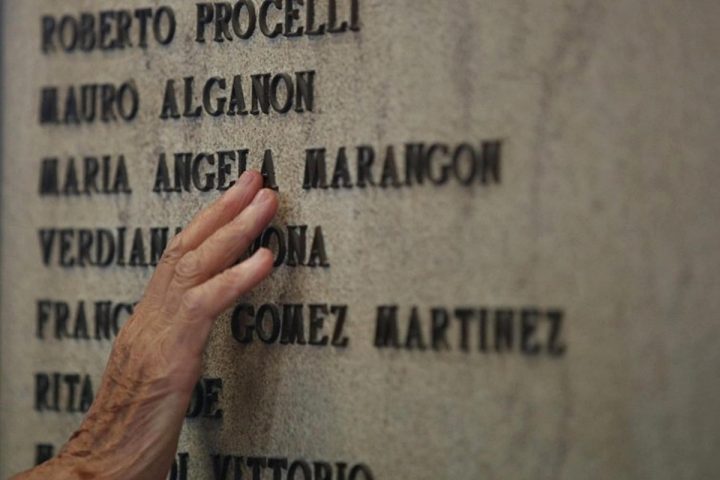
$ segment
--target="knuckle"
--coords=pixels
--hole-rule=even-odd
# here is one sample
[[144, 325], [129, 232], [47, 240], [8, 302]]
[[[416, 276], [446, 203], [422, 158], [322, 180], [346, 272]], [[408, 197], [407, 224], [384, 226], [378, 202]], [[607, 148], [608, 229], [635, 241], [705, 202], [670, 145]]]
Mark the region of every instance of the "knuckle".
[[249, 239], [252, 233], [255, 228], [255, 224], [252, 220], [247, 218], [244, 216], [238, 216], [233, 223], [234, 230], [234, 234], [240, 241]]
[[203, 248], [207, 249], [208, 255], [214, 255], [222, 252], [227, 249], [225, 244], [223, 243], [223, 239], [218, 235], [213, 235], [207, 238], [203, 244]]
[[229, 269], [225, 272], [228, 277], [228, 281], [234, 285], [236, 285], [241, 282], [246, 278], [247, 274], [246, 270], [244, 265], [240, 265], [233, 268]]
[[165, 263], [176, 263], [183, 256], [184, 246], [184, 237], [183, 233], [179, 233], [174, 237], [170, 241], [161, 258], [160, 262]]
[[242, 277], [239, 272], [235, 269], [232, 268], [225, 271], [221, 274], [220, 281], [221, 285], [224, 290], [231, 290], [235, 289], [239, 282], [241, 281]]
[[182, 256], [175, 266], [175, 273], [181, 280], [191, 282], [198, 279], [201, 275], [201, 261], [197, 252], [195, 251], [191, 251]]
[[181, 250], [184, 243], [185, 233], [181, 231], [174, 236], [169, 242], [167, 250], [171, 252]]
[[221, 298], [227, 298], [238, 295], [243, 288], [245, 277], [245, 273], [242, 269], [235, 267], [226, 270], [220, 274], [217, 290], [217, 296]]
[[204, 308], [203, 293], [201, 289], [192, 289], [183, 294], [181, 302], [181, 307], [190, 319], [196, 319], [204, 316]]

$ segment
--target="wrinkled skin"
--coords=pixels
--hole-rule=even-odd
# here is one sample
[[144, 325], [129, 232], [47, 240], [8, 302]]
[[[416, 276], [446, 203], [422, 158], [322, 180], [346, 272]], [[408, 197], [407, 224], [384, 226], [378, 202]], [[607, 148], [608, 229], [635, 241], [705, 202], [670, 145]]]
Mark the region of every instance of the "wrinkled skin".
[[133, 314], [120, 331], [113, 348], [94, 402], [82, 424], [55, 458], [31, 470], [13, 477], [14, 480], [54, 479], [91, 479], [158, 480], [166, 477], [171, 467], [184, 417], [194, 387], [200, 376], [202, 365], [202, 354], [215, 318], [271, 273], [273, 258], [268, 250], [260, 249], [250, 258], [238, 264], [237, 260], [267, 225], [277, 211], [278, 203], [275, 193], [262, 187], [262, 177], [256, 172], [247, 172], [221, 198], [198, 214], [186, 229], [171, 241]]

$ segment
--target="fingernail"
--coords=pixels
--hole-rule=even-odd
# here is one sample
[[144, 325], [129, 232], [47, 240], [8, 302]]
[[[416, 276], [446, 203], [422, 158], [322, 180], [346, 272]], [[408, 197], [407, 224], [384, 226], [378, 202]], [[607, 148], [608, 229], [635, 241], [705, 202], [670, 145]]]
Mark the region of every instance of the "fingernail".
[[253, 256], [253, 257], [257, 257], [258, 259], [262, 258], [263, 255], [268, 255], [272, 256], [273, 254], [271, 250], [266, 247], [262, 247], [257, 250]]
[[253, 200], [252, 205], [261, 205], [266, 203], [270, 201], [275, 197], [275, 193], [272, 190], [265, 188], [258, 193]]

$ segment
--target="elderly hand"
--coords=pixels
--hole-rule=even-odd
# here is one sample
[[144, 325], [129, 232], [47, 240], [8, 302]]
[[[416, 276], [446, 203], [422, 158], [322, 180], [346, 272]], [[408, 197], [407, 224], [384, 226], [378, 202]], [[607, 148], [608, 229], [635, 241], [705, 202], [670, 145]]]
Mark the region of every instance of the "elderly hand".
[[82, 424], [55, 458], [14, 478], [20, 480], [40, 478], [65, 479], [107, 478], [128, 480], [165, 478], [171, 467], [184, 417], [194, 387], [201, 373], [202, 355], [215, 318], [269, 275], [272, 269], [273, 257], [267, 249], [260, 249], [253, 256], [238, 264], [237, 260], [269, 223], [277, 211], [278, 201], [275, 192], [262, 188], [262, 176], [256, 172], [246, 172], [220, 199], [199, 213], [187, 227], [171, 241], [146, 289], [144, 297], [118, 335], [94, 402]]

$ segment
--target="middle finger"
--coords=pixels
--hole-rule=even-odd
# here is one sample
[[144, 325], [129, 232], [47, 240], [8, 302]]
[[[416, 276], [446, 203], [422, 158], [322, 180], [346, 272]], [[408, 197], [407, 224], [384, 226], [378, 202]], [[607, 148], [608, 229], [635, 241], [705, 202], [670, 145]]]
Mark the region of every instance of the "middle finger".
[[230, 222], [215, 232], [196, 249], [185, 254], [176, 266], [175, 273], [168, 292], [168, 305], [177, 305], [180, 296], [185, 291], [206, 281], [224, 270], [237, 261], [238, 257], [248, 249], [252, 241], [259, 236], [264, 228], [268, 225], [278, 208], [278, 201], [277, 196], [272, 190], [262, 189], [255, 197], [249, 206], [245, 209]]

